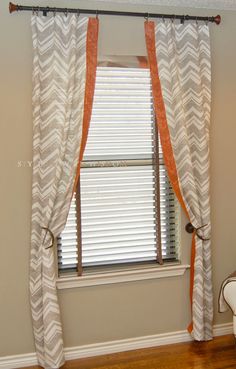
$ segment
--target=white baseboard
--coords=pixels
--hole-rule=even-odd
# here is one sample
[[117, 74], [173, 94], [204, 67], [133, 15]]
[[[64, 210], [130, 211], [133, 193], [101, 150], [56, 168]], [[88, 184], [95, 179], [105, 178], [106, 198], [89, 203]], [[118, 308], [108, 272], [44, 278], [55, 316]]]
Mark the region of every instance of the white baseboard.
[[139, 337], [133, 338], [120, 340], [101, 343], [81, 346], [69, 348], [65, 349], [65, 355], [67, 360], [72, 360], [78, 358], [82, 358], [101, 355], [134, 350], [144, 348], [152, 347], [175, 343], [184, 342], [191, 340], [190, 335], [185, 331], [178, 331], [176, 332]]
[[213, 329], [213, 335], [214, 337], [221, 336], [229, 334], [233, 334], [233, 323], [227, 323], [223, 324], [219, 324], [214, 326]]
[[[66, 360], [70, 360], [101, 355], [139, 349], [164, 345], [185, 342], [192, 341], [191, 337], [186, 330], [167, 333], [133, 338], [100, 343], [67, 348], [65, 348], [65, 356]], [[37, 365], [36, 353], [31, 353], [29, 354], [16, 355], [10, 356], [0, 357], [0, 369], [13, 369]], [[214, 325], [213, 332], [214, 336], [219, 336], [233, 333], [233, 323], [224, 323], [226, 324]]]
[[37, 365], [37, 358], [35, 353], [30, 353], [28, 354], [24, 354], [8, 356], [0, 357], [0, 368], [3, 369], [12, 369], [25, 367]]

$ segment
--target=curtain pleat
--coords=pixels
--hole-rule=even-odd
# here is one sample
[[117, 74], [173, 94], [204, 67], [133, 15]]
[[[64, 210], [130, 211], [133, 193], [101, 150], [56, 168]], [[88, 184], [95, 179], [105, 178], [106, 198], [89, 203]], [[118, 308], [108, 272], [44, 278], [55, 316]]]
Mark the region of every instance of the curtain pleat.
[[192, 322], [189, 328], [195, 340], [208, 340], [212, 338], [213, 303], [210, 237], [209, 170], [209, 136], [211, 89], [211, 74], [210, 41], [208, 25], [195, 23], [177, 24], [171, 21], [162, 21], [157, 23], [146, 21], [145, 26], [146, 41], [151, 75], [155, 110], [163, 151], [163, 155], [172, 185], [181, 204], [195, 229], [203, 227], [194, 233], [192, 246], [190, 291], [192, 307]]
[[[80, 18], [76, 15], [69, 15], [42, 16], [32, 15], [33, 56], [33, 160], [31, 246], [30, 269], [30, 293], [33, 327], [37, 355], [39, 364], [45, 368], [59, 368], [64, 362], [62, 328], [56, 287], [57, 265], [54, 248], [50, 246], [63, 229], [68, 215], [79, 159], [82, 139], [83, 125], [84, 113], [92, 103], [93, 89], [91, 85], [89, 102], [85, 104], [86, 74], [88, 67], [87, 54], [92, 62], [96, 66], [96, 60], [98, 23], [97, 19]], [[95, 69], [91, 68], [91, 72], [95, 81]], [[88, 42], [89, 37], [95, 40], [92, 44]], [[91, 51], [91, 44], [96, 48]]]

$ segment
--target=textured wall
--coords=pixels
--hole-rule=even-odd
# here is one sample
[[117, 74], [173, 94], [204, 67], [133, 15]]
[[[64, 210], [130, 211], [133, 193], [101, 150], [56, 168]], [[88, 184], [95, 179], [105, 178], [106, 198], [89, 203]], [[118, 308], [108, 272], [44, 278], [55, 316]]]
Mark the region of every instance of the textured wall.
[[[31, 161], [32, 156], [31, 139], [32, 134], [31, 111], [31, 73], [32, 55], [30, 21], [30, 13], [8, 14], [8, 0], [1, 0], [0, 9], [0, 103], [1, 109], [0, 162], [1, 166], [0, 215], [1, 244], [0, 253], [0, 356], [28, 353], [34, 351], [28, 296], [28, 270], [30, 227], [31, 188], [31, 169], [27, 161]], [[71, 346], [160, 333], [185, 329], [190, 319], [188, 294], [189, 286], [189, 271], [183, 277], [65, 290], [59, 291], [66, 347]], [[215, 305], [217, 309], [217, 300], [220, 283], [228, 274], [236, 268], [236, 253], [234, 229], [235, 225], [235, 191], [236, 169], [234, 162], [236, 155], [235, 138], [236, 134], [235, 113], [236, 89], [236, 75], [235, 71], [236, 53], [235, 45], [236, 33], [235, 12], [220, 12], [224, 18], [221, 26], [212, 25], [212, 89], [213, 95], [211, 137], [211, 171], [212, 177], [211, 194], [213, 233], [212, 238]], [[100, 53], [140, 55], [145, 54], [143, 23], [142, 19], [101, 17], [99, 45]], [[49, 1], [40, 1], [40, 4], [67, 6], [96, 7], [133, 10], [133, 6], [87, 1]], [[138, 5], [136, 11], [177, 12], [181, 13], [214, 15], [220, 11], [152, 7]], [[182, 247], [183, 261], [188, 262], [190, 245], [189, 236], [182, 232]], [[231, 321], [231, 314], [219, 315], [215, 310], [215, 324]], [[21, 3], [39, 5], [37, 0], [22, 0]]]

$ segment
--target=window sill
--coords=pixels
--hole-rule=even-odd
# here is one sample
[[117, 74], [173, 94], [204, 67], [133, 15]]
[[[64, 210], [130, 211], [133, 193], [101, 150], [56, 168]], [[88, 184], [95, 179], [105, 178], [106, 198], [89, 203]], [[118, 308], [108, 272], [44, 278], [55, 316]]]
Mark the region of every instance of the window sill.
[[154, 279], [174, 277], [183, 275], [190, 266], [189, 265], [173, 264], [169, 265], [159, 266], [144, 267], [137, 269], [129, 269], [112, 272], [102, 273], [96, 273], [84, 275], [80, 277], [73, 275], [67, 276], [65, 277], [63, 276], [57, 279], [57, 288], [60, 289], [76, 288], [110, 284], [144, 280], [149, 280]]

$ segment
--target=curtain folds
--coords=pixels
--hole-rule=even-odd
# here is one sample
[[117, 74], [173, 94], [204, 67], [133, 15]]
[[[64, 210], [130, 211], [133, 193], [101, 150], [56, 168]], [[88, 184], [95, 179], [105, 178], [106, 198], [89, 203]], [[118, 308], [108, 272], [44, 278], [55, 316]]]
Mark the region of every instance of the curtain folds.
[[33, 326], [38, 363], [45, 368], [59, 368], [64, 362], [62, 330], [56, 287], [57, 263], [52, 245], [53, 241], [62, 231], [66, 222], [72, 196], [76, 175], [83, 144], [86, 139], [91, 113], [95, 79], [97, 55], [98, 19], [81, 18], [76, 15], [57, 15], [48, 17], [32, 15], [33, 57], [33, 161], [32, 206], [30, 276], [30, 292]]
[[210, 42], [208, 25], [195, 23], [177, 24], [171, 21], [164, 21], [157, 24], [146, 20], [145, 25], [145, 35], [152, 81], [153, 96], [158, 127], [163, 150], [163, 154], [170, 180], [177, 196], [190, 221], [195, 228], [203, 227], [193, 235], [190, 289], [192, 308], [192, 322], [189, 328], [195, 340], [208, 340], [212, 338], [213, 300], [212, 289], [210, 235], [209, 173], [209, 129], [210, 119], [211, 85]]

